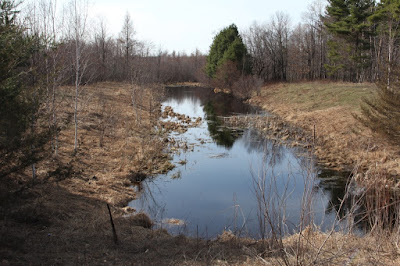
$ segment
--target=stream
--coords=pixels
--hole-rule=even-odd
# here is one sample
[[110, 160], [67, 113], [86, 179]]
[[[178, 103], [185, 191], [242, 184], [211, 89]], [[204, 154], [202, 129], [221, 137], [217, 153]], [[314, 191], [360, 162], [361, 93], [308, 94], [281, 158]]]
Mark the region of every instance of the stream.
[[[312, 222], [324, 231], [345, 226], [345, 222], [338, 222], [337, 218], [344, 214], [345, 210], [337, 217], [337, 211], [344, 194], [348, 174], [327, 170], [318, 166], [313, 158], [305, 150], [283, 146], [278, 141], [263, 139], [255, 129], [236, 130], [224, 127], [219, 118], [236, 114], [247, 114], [268, 115], [227, 95], [213, 93], [211, 89], [196, 87], [167, 87], [167, 95], [162, 107], [171, 106], [176, 113], [184, 114], [193, 118], [202, 117], [202, 122], [196, 127], [190, 128], [183, 134], [173, 132], [170, 137], [185, 144], [188, 148], [172, 154], [176, 168], [166, 174], [145, 179], [140, 186], [140, 197], [128, 204], [138, 212], [142, 211], [148, 214], [158, 228], [165, 228], [171, 233], [212, 239], [228, 229], [237, 235], [260, 238], [277, 229], [281, 234], [290, 234], [300, 231], [300, 226]], [[263, 219], [259, 210], [268, 210], [270, 220]]]

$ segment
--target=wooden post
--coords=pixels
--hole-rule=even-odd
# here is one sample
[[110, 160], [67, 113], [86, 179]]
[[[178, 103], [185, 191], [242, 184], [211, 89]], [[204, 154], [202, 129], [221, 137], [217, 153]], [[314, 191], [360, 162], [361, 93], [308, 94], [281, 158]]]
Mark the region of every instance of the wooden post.
[[316, 134], [316, 127], [314, 123], [313, 132], [313, 143], [315, 146]]
[[107, 207], [109, 212], [110, 220], [112, 228], [114, 240], [115, 245], [116, 244], [118, 244], [118, 239], [115, 227], [113, 220], [111, 211], [108, 203], [107, 202]]

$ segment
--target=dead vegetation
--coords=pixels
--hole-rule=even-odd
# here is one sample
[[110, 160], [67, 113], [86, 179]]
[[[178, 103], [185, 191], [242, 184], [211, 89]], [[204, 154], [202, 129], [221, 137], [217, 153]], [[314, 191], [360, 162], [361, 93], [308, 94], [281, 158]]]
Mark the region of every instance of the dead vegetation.
[[[322, 233], [317, 228], [310, 226], [289, 237], [282, 237], [280, 246], [272, 245], [269, 241], [236, 237], [232, 232], [225, 232], [216, 239], [190, 238], [181, 235], [171, 236], [164, 230], [152, 230], [152, 221], [145, 215], [125, 206], [135, 195], [132, 185], [143, 180], [149, 175], [163, 171], [169, 166], [168, 156], [161, 153], [164, 147], [171, 144], [171, 140], [165, 141], [164, 131], [157, 118], [162, 113], [154, 109], [150, 113], [145, 104], [138, 109], [133, 109], [130, 84], [102, 83], [84, 88], [80, 104], [79, 127], [79, 152], [73, 156], [72, 97], [70, 87], [63, 88], [60, 95], [60, 118], [64, 124], [59, 133], [59, 147], [58, 156], [49, 156], [37, 166], [38, 174], [37, 183], [31, 184], [29, 169], [1, 178], [0, 197], [0, 261], [2, 265], [27, 264], [33, 265], [46, 264], [69, 264], [164, 265], [168, 264], [187, 265], [311, 265], [355, 265], [366, 264], [399, 265], [399, 240], [396, 234], [378, 230], [363, 238], [352, 235], [334, 232]], [[106, 203], [110, 204], [118, 241], [117, 245], [113, 240], [113, 235]], [[387, 204], [385, 194], [379, 204]], [[143, 100], [150, 91], [143, 89]], [[371, 206], [377, 202], [369, 199]], [[198, 120], [191, 118], [193, 124]]]
[[351, 171], [356, 164], [363, 170], [358, 173], [384, 172], [390, 177], [397, 177], [400, 172], [400, 167], [397, 148], [382, 137], [374, 133], [354, 117], [360, 113], [360, 105], [362, 98], [375, 94], [376, 86], [371, 84], [334, 83], [326, 82], [304, 82], [306, 83], [277, 84], [264, 87], [260, 96], [253, 97], [249, 102], [260, 106], [285, 120], [284, 121], [302, 129], [312, 138], [315, 131], [316, 140], [315, 153], [323, 164], [330, 168], [341, 170], [346, 169]]

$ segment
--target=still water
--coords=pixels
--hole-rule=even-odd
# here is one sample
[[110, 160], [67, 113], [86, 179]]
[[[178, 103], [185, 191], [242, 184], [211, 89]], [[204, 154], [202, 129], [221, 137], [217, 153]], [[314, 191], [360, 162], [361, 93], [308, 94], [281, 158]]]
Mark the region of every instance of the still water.
[[[264, 139], [252, 128], [239, 131], [223, 127], [220, 117], [235, 114], [248, 114], [267, 115], [226, 95], [213, 93], [211, 89], [187, 87], [168, 88], [163, 107], [171, 106], [175, 112], [195, 118], [201, 116], [203, 122], [198, 127], [190, 128], [185, 134], [171, 133], [171, 137], [188, 144], [189, 150], [173, 154], [173, 161], [177, 167], [167, 174], [148, 178], [142, 182], [140, 197], [129, 204], [134, 210], [146, 212], [156, 222], [156, 226], [168, 229], [171, 233], [210, 238], [216, 237], [224, 230], [229, 230], [239, 235], [260, 238], [271, 230], [271, 226], [260, 224], [260, 209], [268, 209], [272, 222], [280, 227], [281, 233], [288, 234], [298, 231], [301, 222], [312, 221], [323, 230], [342, 225], [336, 222], [336, 210], [343, 195], [347, 175], [330, 171], [325, 171], [317, 166], [311, 156], [304, 150], [286, 147], [274, 141]], [[307, 214], [305, 219], [301, 214]]]

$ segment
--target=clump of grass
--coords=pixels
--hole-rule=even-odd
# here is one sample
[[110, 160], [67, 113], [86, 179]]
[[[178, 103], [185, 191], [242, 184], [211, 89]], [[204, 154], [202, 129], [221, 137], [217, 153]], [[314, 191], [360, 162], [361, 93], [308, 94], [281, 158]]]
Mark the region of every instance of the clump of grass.
[[151, 229], [154, 224], [147, 214], [143, 213], [138, 213], [130, 218], [130, 221], [132, 225], [136, 226], [140, 226], [146, 228]]
[[187, 164], [187, 160], [180, 160], [178, 163], [178, 164], [183, 165]]

